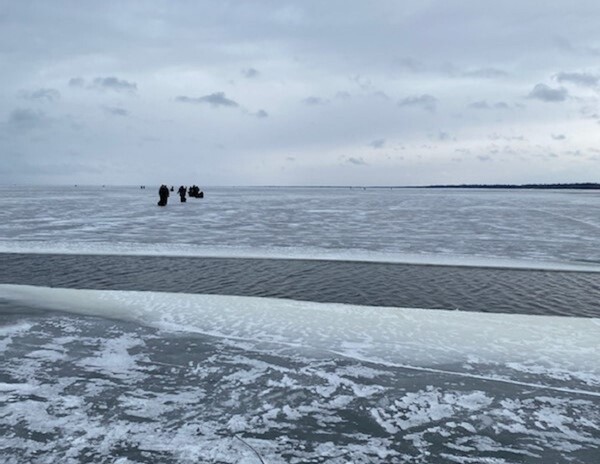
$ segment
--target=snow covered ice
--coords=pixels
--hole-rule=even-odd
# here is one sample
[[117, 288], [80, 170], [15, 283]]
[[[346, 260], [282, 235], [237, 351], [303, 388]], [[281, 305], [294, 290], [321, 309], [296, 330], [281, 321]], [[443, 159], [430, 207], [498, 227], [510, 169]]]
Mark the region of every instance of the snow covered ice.
[[600, 270], [600, 194], [592, 191], [498, 191], [395, 189], [237, 188], [214, 188], [207, 192], [206, 198], [185, 203], [172, 202], [165, 208], [156, 208], [157, 192], [131, 187], [0, 187], [0, 196], [4, 206], [0, 213], [0, 252], [31, 252], [145, 254], [240, 257], [247, 256], [353, 260], [559, 269]]

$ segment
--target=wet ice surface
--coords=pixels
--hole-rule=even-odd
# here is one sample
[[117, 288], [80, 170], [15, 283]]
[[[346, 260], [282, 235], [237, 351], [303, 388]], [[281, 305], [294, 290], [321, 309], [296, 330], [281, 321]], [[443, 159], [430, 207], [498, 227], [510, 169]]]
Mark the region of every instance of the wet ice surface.
[[0, 388], [7, 399], [0, 409], [3, 445], [15, 463], [29, 460], [111, 462], [122, 456], [132, 462], [258, 462], [286, 462], [389, 462], [596, 463], [600, 445], [600, 368], [598, 357], [599, 319], [472, 313], [394, 308], [374, 308], [258, 298], [140, 292], [83, 290], [0, 285], [2, 323], [0, 343], [5, 360], [0, 369]]
[[[275, 344], [262, 344], [192, 333], [165, 331], [122, 321], [60, 313], [31, 312], [31, 308], [5, 303], [0, 308], [0, 341], [4, 358], [0, 368], [0, 432], [4, 462], [162, 462], [267, 463], [388, 463], [392, 462], [457, 463], [593, 463], [598, 461], [600, 444], [600, 397], [405, 368], [358, 360], [321, 351]], [[443, 366], [449, 373], [458, 367], [450, 364]], [[544, 370], [537, 374], [539, 380], [548, 377]]]
[[205, 199], [192, 199], [182, 204], [172, 197], [166, 208], [156, 207], [157, 193], [153, 190], [128, 187], [1, 187], [0, 192], [0, 252], [43, 252], [167, 254], [201, 256], [244, 256], [314, 258], [430, 263], [600, 269], [600, 193], [587, 191], [435, 190], [412, 189], [220, 188], [207, 189]]

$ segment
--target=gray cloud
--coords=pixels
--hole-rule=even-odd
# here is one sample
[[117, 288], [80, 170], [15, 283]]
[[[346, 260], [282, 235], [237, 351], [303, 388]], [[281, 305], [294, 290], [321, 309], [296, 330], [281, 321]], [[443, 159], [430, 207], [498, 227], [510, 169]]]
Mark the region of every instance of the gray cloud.
[[462, 73], [462, 76], [466, 77], [486, 79], [494, 79], [507, 77], [508, 73], [502, 70], [496, 68], [486, 67], [487, 68], [482, 68], [466, 71]]
[[68, 83], [69, 86], [75, 88], [84, 88], [93, 90], [104, 91], [108, 90], [112, 91], [130, 93], [135, 93], [137, 90], [137, 83], [127, 81], [113, 76], [108, 77], [96, 77], [88, 84], [86, 84], [87, 81], [81, 77], [75, 77], [70, 79]]
[[505, 102], [498, 102], [491, 104], [484, 100], [473, 102], [466, 106], [471, 109], [481, 110], [500, 109], [508, 109], [509, 105]]
[[531, 92], [528, 94], [528, 98], [535, 99], [547, 102], [557, 102], [566, 100], [568, 96], [567, 90], [563, 87], [556, 88], [552, 88], [544, 84], [540, 83], [535, 85]]
[[[571, 135], [563, 142], [548, 137], [562, 128], [570, 134], [584, 134], [600, 124], [600, 65], [596, 65], [600, 34], [597, 30], [599, 2], [549, 2], [540, 17], [539, 5], [524, 1], [489, 2], [432, 0], [424, 2], [281, 2], [225, 3], [219, 8], [209, 8], [207, 2], [168, 2], [149, 0], [138, 4], [113, 0], [85, 3], [59, 0], [52, 2], [4, 2], [0, 16], [0, 52], [3, 64], [0, 82], [4, 112], [0, 116], [0, 153], [15, 152], [59, 162], [69, 149], [80, 150], [82, 164], [110, 159], [105, 176], [116, 182], [162, 182], [164, 174], [181, 179], [193, 167], [216, 184], [346, 182], [350, 173], [353, 181], [369, 183], [438, 181], [444, 178], [459, 182], [466, 176], [488, 180], [550, 180], [567, 175], [572, 178], [589, 176], [589, 164], [565, 165], [563, 154], [550, 169], [530, 169], [515, 161], [532, 157], [532, 140], [544, 139], [551, 145], [586, 150], [592, 139]], [[493, 163], [478, 163], [476, 154], [494, 156], [486, 147], [488, 134], [523, 135], [526, 141], [497, 141], [500, 157], [504, 144], [517, 151], [515, 157], [502, 157], [507, 169], [492, 173]], [[456, 168], [441, 175], [440, 156], [464, 156], [453, 152], [455, 135], [472, 153], [464, 159], [480, 166], [471, 173]], [[387, 153], [406, 153], [409, 161], [422, 154], [422, 172], [392, 172], [384, 158]], [[181, 154], [177, 163], [161, 164], [165, 143]], [[296, 169], [282, 174], [277, 170], [288, 154], [297, 156]], [[363, 169], [346, 163], [347, 156], [363, 157], [370, 165]], [[212, 152], [227, 139], [217, 159], [202, 159], [196, 154]], [[139, 148], [139, 139], [149, 133], [162, 141]], [[489, 110], [467, 109], [467, 104], [485, 100]], [[36, 94], [38, 89], [56, 89], [62, 94], [59, 101], [50, 92]], [[129, 155], [120, 166], [112, 162], [125, 150]], [[384, 148], [377, 152], [369, 143], [385, 139]], [[135, 115], [135, 124], [123, 125], [128, 119], [120, 109]], [[440, 141], [439, 130], [452, 134], [449, 141]], [[430, 150], [418, 148], [425, 142], [436, 146]], [[588, 107], [581, 117], [575, 105]], [[399, 151], [400, 140], [407, 143], [406, 151]], [[97, 124], [99, 117], [114, 123]], [[37, 128], [26, 133], [15, 129]], [[548, 87], [533, 88], [540, 81]], [[256, 172], [246, 166], [262, 166]]]
[[354, 165], [358, 165], [360, 166], [367, 165], [367, 164], [362, 157], [349, 157], [346, 159], [346, 163]]
[[582, 43], [575, 44], [571, 42], [566, 39], [561, 37], [556, 42], [557, 46], [572, 55], [585, 56], [586, 58], [590, 56], [594, 58], [600, 57], [600, 47], [592, 46], [588, 44]]
[[600, 114], [598, 114], [596, 106], [595, 105], [593, 106], [585, 106], [581, 108], [580, 112], [583, 118], [596, 120], [596, 121], [600, 120]]
[[600, 76], [587, 73], [567, 72], [560, 72], [555, 76], [557, 81], [561, 83], [563, 82], [572, 83], [580, 86], [589, 87], [593, 87], [597, 86], [600, 79]]
[[471, 109], [484, 109], [486, 110], [491, 108], [489, 104], [484, 100], [480, 101], [477, 101], [469, 104], [469, 105], [466, 106]]
[[555, 47], [560, 50], [570, 53], [576, 52], [575, 48], [572, 43], [568, 39], [563, 36], [559, 35], [555, 35], [552, 39], [552, 41]]
[[335, 96], [336, 99], [343, 100], [348, 100], [351, 98], [351, 94], [349, 92], [343, 91], [338, 91]]
[[431, 112], [435, 111], [437, 102], [438, 100], [434, 97], [428, 94], [422, 94], [424, 95], [406, 97], [398, 102], [398, 106], [403, 107], [418, 107]]
[[403, 70], [415, 73], [422, 72], [426, 70], [426, 66], [420, 61], [411, 57], [404, 57], [396, 60], [395, 65], [402, 70]]
[[79, 77], [74, 77], [69, 80], [68, 84], [70, 87], [79, 88], [83, 88], [85, 85], [85, 81], [83, 78]]
[[427, 63], [412, 57], [405, 57], [394, 60], [393, 64], [394, 68], [402, 72], [416, 74], [438, 74], [454, 78], [487, 79], [497, 79], [509, 76], [509, 73], [501, 69], [493, 67], [477, 67], [464, 70], [458, 66], [450, 62], [446, 62], [435, 64]]
[[563, 134], [551, 134], [552, 139], [557, 140], [565, 140], [566, 138], [567, 137]]
[[487, 79], [495, 79], [504, 78], [510, 75], [506, 71], [492, 67], [473, 68], [465, 70], [461, 70], [458, 66], [448, 62], [436, 65], [427, 64], [411, 57], [404, 57], [394, 61], [395, 68], [403, 72], [418, 74], [422, 74], [426, 73], [433, 74], [439, 74], [454, 78]]
[[308, 97], [303, 100], [304, 103], [310, 106], [317, 106], [325, 104], [329, 102], [325, 99], [318, 97], [310, 96], [312, 97]]
[[386, 140], [384, 139], [376, 139], [369, 143], [369, 146], [374, 147], [372, 148], [378, 149], [382, 148], [385, 144]]
[[137, 91], [137, 84], [135, 83], [113, 77], [98, 77], [93, 80], [92, 87], [97, 89], [106, 90], [113, 90], [119, 92], [133, 92]]
[[259, 71], [254, 68], [250, 67], [252, 68], [247, 68], [242, 70], [242, 74], [244, 77], [249, 79], [254, 78], [260, 75]]
[[373, 85], [370, 79], [367, 78], [359, 74], [351, 77], [351, 80], [361, 89], [365, 91], [372, 90], [373, 90]]
[[518, 135], [514, 136], [510, 135], [503, 135], [495, 133], [488, 135], [488, 139], [495, 141], [499, 140], [510, 141], [524, 141], [526, 140], [524, 136], [522, 135]]
[[24, 91], [19, 94], [20, 97], [29, 100], [34, 100], [52, 102], [60, 99], [60, 93], [58, 90], [50, 88], [41, 88], [34, 91], [28, 92]]
[[103, 107], [104, 111], [108, 114], [114, 116], [118, 116], [122, 117], [127, 116], [129, 115], [129, 111], [119, 107]]
[[371, 94], [372, 97], [379, 100], [388, 101], [392, 100], [385, 92], [381, 91], [376, 91]]
[[200, 104], [208, 104], [213, 107], [239, 107], [239, 104], [235, 101], [227, 98], [224, 92], [216, 92], [211, 94], [200, 97], [177, 96], [175, 100], [179, 102], [185, 103]]
[[48, 123], [48, 119], [43, 112], [30, 109], [31, 108], [17, 108], [10, 112], [8, 119], [8, 126], [18, 130], [31, 130], [42, 126]]

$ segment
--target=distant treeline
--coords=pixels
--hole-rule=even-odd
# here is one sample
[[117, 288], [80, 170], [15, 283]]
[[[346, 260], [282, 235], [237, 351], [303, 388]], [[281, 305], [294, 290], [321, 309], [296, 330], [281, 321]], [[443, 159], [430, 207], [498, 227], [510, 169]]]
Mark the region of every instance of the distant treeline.
[[284, 188], [305, 189], [303, 188], [324, 189], [354, 189], [358, 190], [375, 189], [439, 189], [445, 188], [462, 189], [562, 189], [595, 190], [600, 190], [600, 183], [557, 183], [555, 184], [461, 184], [439, 185], [406, 186], [400, 185], [367, 185], [363, 186], [339, 185], [299, 185], [281, 186], [273, 185], [261, 186], [261, 188], [272, 188], [277, 189]]
[[558, 183], [556, 184], [523, 184], [519, 185], [509, 184], [472, 184], [450, 185], [436, 185], [424, 186], [420, 188], [461, 188], [465, 189], [469, 188], [474, 189], [572, 189], [587, 190], [600, 189], [600, 183]]

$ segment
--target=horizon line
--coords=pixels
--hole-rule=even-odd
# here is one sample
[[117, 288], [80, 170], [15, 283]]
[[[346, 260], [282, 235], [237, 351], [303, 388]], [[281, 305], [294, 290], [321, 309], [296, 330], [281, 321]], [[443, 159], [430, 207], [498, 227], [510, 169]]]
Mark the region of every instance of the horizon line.
[[[600, 182], [542, 182], [538, 183], [523, 183], [519, 184], [505, 183], [476, 183], [442, 184], [399, 185], [389, 184], [385, 185], [369, 184], [321, 184], [317, 185], [303, 184], [259, 184], [255, 185], [249, 184], [235, 184], [207, 185], [201, 188], [310, 188], [358, 188], [363, 189], [367, 188], [374, 189], [404, 189], [417, 188], [421, 189], [430, 188], [487, 188], [500, 189], [504, 188], [509, 189], [519, 188], [524, 189], [548, 188], [565, 189], [571, 188], [586, 189], [600, 189]], [[111, 187], [126, 187], [142, 189], [151, 186], [159, 186], [163, 184], [115, 184], [85, 183], [77, 184], [71, 183], [51, 184], [17, 183], [10, 184], [0, 184], [0, 188], [13, 187], [96, 187], [102, 188]], [[169, 186], [172, 184], [164, 184]]]

